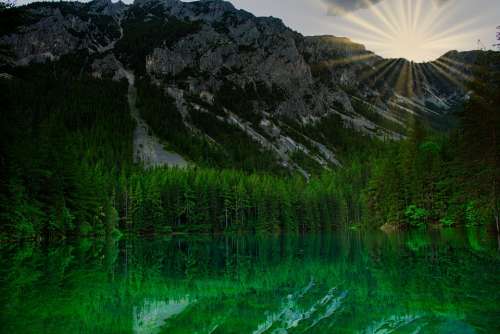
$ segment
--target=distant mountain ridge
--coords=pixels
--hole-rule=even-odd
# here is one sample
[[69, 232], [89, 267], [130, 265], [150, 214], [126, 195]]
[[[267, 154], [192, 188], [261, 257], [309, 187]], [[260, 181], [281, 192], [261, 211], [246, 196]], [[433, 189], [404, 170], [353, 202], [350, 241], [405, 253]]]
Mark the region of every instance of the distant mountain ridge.
[[124, 68], [162, 89], [164, 93], [172, 98], [187, 128], [218, 143], [216, 139], [193, 121], [193, 113], [209, 114], [216, 121], [227, 123], [276, 156], [277, 161], [291, 169], [304, 170], [297, 153], [326, 169], [340, 164], [333, 133], [328, 133], [328, 122], [340, 119], [346, 127], [366, 136], [394, 139], [403, 138], [407, 127], [415, 118], [429, 121], [437, 126], [445, 122], [447, 114], [468, 96], [464, 83], [469, 79], [472, 66], [480, 51], [460, 52], [452, 51], [433, 62], [417, 64], [401, 59], [384, 59], [346, 38], [330, 36], [304, 36], [288, 28], [277, 18], [255, 16], [243, 10], [238, 10], [229, 2], [217, 0], [182, 2], [178, 0], [136, 0], [132, 5], [106, 0], [97, 0], [87, 3], [70, 2], [48, 3], [35, 3], [1, 13], [11, 21], [10, 28], [0, 32], [0, 44], [9, 48], [12, 53], [1, 58], [5, 68], [48, 60], [56, 60], [62, 56], [83, 52], [89, 55], [81, 67], [95, 77], [111, 77], [118, 80], [124, 78]]

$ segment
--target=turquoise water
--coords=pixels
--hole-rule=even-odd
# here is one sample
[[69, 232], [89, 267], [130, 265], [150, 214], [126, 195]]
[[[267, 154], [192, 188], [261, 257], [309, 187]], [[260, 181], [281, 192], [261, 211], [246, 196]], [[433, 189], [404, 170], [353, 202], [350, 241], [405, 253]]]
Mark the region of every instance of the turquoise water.
[[404, 233], [389, 235], [381, 233], [334, 232], [299, 236], [212, 236], [157, 238], [130, 238], [94, 240], [86, 239], [56, 244], [1, 244], [0, 327], [2, 333], [329, 333], [500, 333], [500, 260], [497, 238], [481, 230], [450, 230]]

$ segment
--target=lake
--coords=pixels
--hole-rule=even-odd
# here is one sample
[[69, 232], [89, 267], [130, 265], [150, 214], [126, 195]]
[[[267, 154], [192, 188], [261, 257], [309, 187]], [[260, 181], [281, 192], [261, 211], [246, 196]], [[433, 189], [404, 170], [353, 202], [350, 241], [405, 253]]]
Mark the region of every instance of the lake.
[[3, 244], [0, 251], [1, 259], [0, 298], [1, 302], [0, 329], [2, 333], [138, 333], [374, 333], [500, 333], [500, 258], [496, 236], [479, 229], [458, 230], [445, 229], [431, 232], [415, 231], [388, 235], [378, 232], [337, 231], [306, 235], [256, 236], [180, 236], [157, 238], [83, 239], [54, 244], [48, 243]]

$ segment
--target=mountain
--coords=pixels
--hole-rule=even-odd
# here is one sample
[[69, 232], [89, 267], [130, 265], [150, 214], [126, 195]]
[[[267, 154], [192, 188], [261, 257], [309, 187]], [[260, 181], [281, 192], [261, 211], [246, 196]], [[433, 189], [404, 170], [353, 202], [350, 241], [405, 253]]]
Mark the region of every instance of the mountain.
[[[135, 121], [145, 120], [144, 136], [151, 132], [146, 122], [158, 137], [145, 138], [154, 146], [156, 140], [166, 143], [170, 149], [197, 163], [191, 149], [186, 149], [186, 138], [216, 154], [238, 160], [238, 147], [231, 144], [237, 141], [241, 147], [255, 147], [252, 154], [268, 154], [280, 166], [307, 175], [314, 170], [339, 166], [350, 145], [360, 145], [372, 138], [399, 140], [404, 137], [409, 126], [417, 119], [428, 122], [437, 128], [446, 126], [450, 113], [466, 99], [468, 93], [463, 83], [470, 80], [472, 66], [480, 51], [462, 52], [451, 51], [433, 62], [419, 64], [400, 59], [384, 59], [346, 38], [331, 36], [304, 36], [286, 27], [281, 20], [271, 17], [257, 17], [243, 10], [238, 10], [229, 2], [214, 0], [183, 2], [176, 0], [137, 0], [131, 5], [102, 0], [86, 3], [73, 2], [39, 3], [1, 11], [0, 18], [5, 23], [0, 30], [2, 72], [9, 76], [11, 68], [71, 57], [74, 65], [95, 78], [127, 79], [129, 84], [129, 95], [137, 90], [139, 111]], [[163, 107], [154, 109], [149, 103], [154, 96], [165, 100]], [[155, 160], [144, 153], [144, 145], [137, 145], [135, 150], [139, 158]]]

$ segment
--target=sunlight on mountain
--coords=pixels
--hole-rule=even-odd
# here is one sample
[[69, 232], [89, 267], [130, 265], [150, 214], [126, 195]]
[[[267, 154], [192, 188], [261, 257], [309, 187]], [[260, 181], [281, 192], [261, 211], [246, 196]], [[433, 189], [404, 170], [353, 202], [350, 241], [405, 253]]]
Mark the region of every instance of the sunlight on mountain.
[[457, 9], [454, 1], [442, 2], [438, 3], [430, 0], [416, 0], [386, 1], [375, 4], [373, 0], [363, 0], [366, 4], [366, 9], [351, 12], [347, 12], [340, 8], [335, 8], [335, 12], [340, 14], [350, 25], [349, 30], [354, 37], [362, 43], [376, 48], [379, 54], [386, 58], [404, 58], [411, 61], [418, 62], [430, 61], [448, 50], [452, 49], [456, 42], [464, 39], [473, 40], [478, 33], [473, 27], [477, 21], [476, 17], [465, 21], [454, 20]]

